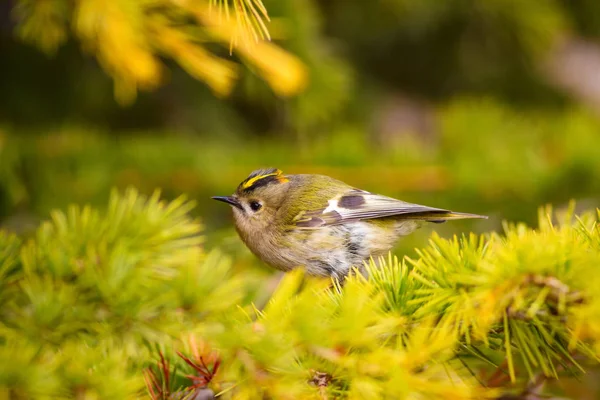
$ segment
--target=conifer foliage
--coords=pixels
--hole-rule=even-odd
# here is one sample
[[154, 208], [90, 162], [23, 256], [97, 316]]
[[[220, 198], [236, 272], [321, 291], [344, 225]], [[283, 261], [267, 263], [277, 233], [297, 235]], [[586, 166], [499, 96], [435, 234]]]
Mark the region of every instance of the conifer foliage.
[[123, 194], [113, 193], [105, 212], [74, 206], [63, 212], [55, 211], [31, 238], [20, 238], [2, 231], [0, 237], [0, 398], [171, 398], [300, 399], [496, 398], [511, 395], [521, 399], [553, 391], [552, 381], [585, 373], [586, 367], [596, 364], [600, 331], [600, 300], [595, 295], [600, 288], [600, 211], [575, 217], [570, 211], [557, 218], [548, 208], [540, 211], [540, 226], [534, 230], [522, 224], [506, 224], [504, 233], [444, 239], [435, 235], [415, 259], [388, 257], [379, 268], [369, 265], [369, 277], [351, 276], [342, 284], [303, 276], [301, 270], [286, 275], [263, 308], [255, 301], [264, 283], [252, 270], [235, 270], [231, 259], [217, 251], [205, 252], [202, 248], [201, 224], [187, 216], [193, 205], [182, 198], [171, 202], [160, 201], [158, 193], [148, 198], [131, 189]]
[[261, 0], [217, 0], [183, 1], [158, 0], [124, 1], [83, 0], [74, 2], [63, 0], [17, 0], [13, 12], [17, 25], [16, 33], [24, 41], [33, 44], [51, 55], [72, 36], [80, 43], [83, 49], [95, 56], [102, 67], [114, 80], [116, 99], [122, 103], [130, 103], [135, 99], [137, 91], [155, 89], [165, 78], [165, 66], [161, 61], [161, 57], [173, 59], [193, 77], [206, 83], [216, 95], [224, 96], [230, 93], [239, 74], [239, 65], [224, 57], [220, 57], [207, 47], [209, 43], [225, 46], [231, 53], [235, 47], [241, 59], [254, 67], [258, 75], [265, 79], [277, 94], [285, 96], [294, 95], [303, 90], [306, 83], [306, 69], [299, 59], [274, 44], [265, 42], [270, 36], [267, 26], [269, 15]]

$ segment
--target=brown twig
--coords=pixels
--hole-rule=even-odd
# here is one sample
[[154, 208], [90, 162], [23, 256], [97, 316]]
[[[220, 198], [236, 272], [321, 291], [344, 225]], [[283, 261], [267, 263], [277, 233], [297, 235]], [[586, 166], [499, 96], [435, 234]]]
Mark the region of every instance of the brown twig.
[[182, 358], [184, 361], [186, 363], [194, 369], [199, 375], [185, 375], [195, 383], [189, 387], [189, 390], [195, 389], [204, 388], [210, 383], [216, 374], [220, 365], [221, 360], [217, 358], [212, 365], [212, 369], [208, 367], [204, 360], [203, 356], [199, 356], [196, 362], [191, 360], [180, 352], [177, 352], [178, 356]]
[[328, 398], [327, 394], [326, 389], [333, 378], [327, 373], [321, 372], [314, 370], [310, 370], [314, 374], [309, 382], [315, 385], [319, 388], [319, 393], [322, 400], [327, 400]]
[[159, 354], [160, 359], [157, 363], [157, 368], [161, 375], [160, 379], [150, 367], [144, 371], [144, 378], [150, 395], [153, 400], [157, 400], [168, 399], [170, 395], [170, 364], [164, 357], [161, 351]]

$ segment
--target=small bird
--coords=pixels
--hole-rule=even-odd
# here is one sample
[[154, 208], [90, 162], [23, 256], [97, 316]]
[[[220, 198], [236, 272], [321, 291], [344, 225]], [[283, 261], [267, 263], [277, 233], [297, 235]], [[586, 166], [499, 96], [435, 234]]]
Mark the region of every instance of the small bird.
[[282, 271], [289, 271], [297, 267], [304, 267], [310, 275], [333, 277], [342, 280], [354, 266], [360, 270], [370, 257], [376, 258], [387, 253], [400, 237], [410, 234], [424, 222], [442, 223], [448, 220], [470, 218], [488, 218], [479, 215], [456, 212], [409, 203], [355, 188], [328, 176], [308, 174], [285, 175], [278, 168], [256, 170], [241, 182], [232, 196], [216, 196], [211, 198], [230, 204], [233, 210], [236, 230], [243, 241], [256, 256], [266, 263]]

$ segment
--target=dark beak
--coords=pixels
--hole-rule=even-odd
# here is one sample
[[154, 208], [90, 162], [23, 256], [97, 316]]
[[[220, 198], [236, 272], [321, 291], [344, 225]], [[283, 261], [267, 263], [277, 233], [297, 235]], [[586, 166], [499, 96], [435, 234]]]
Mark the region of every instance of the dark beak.
[[227, 203], [240, 209], [240, 210], [244, 210], [243, 209], [240, 203], [236, 197], [232, 196], [213, 196], [212, 199]]

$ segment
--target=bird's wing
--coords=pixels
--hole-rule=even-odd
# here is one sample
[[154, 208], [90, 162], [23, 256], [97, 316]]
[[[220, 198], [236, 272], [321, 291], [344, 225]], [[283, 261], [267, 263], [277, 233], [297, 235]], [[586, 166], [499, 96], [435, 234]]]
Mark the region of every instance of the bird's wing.
[[295, 227], [308, 229], [331, 225], [335, 225], [364, 220], [396, 216], [403, 219], [423, 220], [433, 222], [443, 222], [450, 219], [475, 218], [486, 218], [480, 215], [453, 212], [443, 209], [429, 207], [405, 202], [388, 197], [354, 189], [328, 200], [322, 207], [312, 210], [300, 212], [294, 219]]

